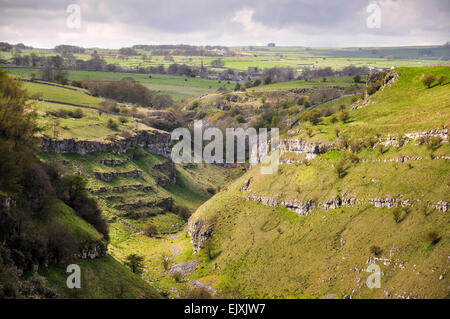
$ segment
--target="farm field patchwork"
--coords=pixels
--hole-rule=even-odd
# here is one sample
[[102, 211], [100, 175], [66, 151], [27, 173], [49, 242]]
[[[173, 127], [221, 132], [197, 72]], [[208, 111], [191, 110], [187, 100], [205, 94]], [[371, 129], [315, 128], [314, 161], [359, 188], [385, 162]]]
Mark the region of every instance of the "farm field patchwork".
[[[215, 92], [219, 88], [233, 89], [235, 85], [234, 82], [210, 80], [199, 78], [186, 77], [167, 75], [152, 74], [151, 77], [147, 74], [112, 72], [80, 71], [69, 71], [68, 80], [90, 80], [117, 81], [125, 77], [129, 77], [142, 84], [152, 90], [171, 95], [176, 101], [200, 96], [204, 94]], [[13, 75], [29, 77], [34, 73], [39, 78], [39, 69], [11, 67], [12, 66], [1, 65], [0, 67], [6, 70]]]

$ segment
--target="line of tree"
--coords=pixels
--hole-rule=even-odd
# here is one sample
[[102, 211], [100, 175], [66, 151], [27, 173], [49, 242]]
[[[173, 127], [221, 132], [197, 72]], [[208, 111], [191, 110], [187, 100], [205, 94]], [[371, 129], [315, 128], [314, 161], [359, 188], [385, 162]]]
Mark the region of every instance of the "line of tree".
[[29, 49], [33, 49], [33, 47], [24, 45], [23, 43], [19, 43], [14, 45], [6, 42], [0, 42], [0, 51], [10, 52], [10, 51], [14, 50], [18, 52], [20, 52], [20, 50]]
[[149, 89], [143, 85], [137, 82], [132, 78], [128, 77], [122, 79], [119, 81], [113, 81], [109, 82], [105, 81], [83, 81], [82, 86], [88, 89], [92, 95], [114, 100], [120, 102], [136, 104], [145, 107], [152, 107], [157, 109], [161, 109], [169, 107], [173, 105], [173, 101], [170, 95], [158, 93]]
[[159, 56], [177, 55], [178, 56], [216, 56], [218, 55], [217, 51], [224, 52], [225, 55], [233, 55], [234, 53], [228, 47], [222, 46], [196, 46], [180, 44], [181, 45], [135, 45], [131, 48], [136, 49], [140, 49], [150, 51], [152, 55]]
[[310, 68], [308, 67], [303, 69], [299, 77], [298, 78], [303, 80], [307, 80], [317, 78], [336, 77], [343, 76], [354, 77], [358, 75], [361, 76], [367, 75], [370, 73], [370, 69], [364, 66], [360, 67], [355, 66], [351, 65], [347, 66], [340, 70], [335, 70], [330, 67], [320, 68]]
[[63, 52], [67, 53], [76, 54], [81, 54], [85, 53], [85, 49], [81, 47], [72, 45], [59, 45], [54, 47], [54, 51], [59, 53], [63, 53]]

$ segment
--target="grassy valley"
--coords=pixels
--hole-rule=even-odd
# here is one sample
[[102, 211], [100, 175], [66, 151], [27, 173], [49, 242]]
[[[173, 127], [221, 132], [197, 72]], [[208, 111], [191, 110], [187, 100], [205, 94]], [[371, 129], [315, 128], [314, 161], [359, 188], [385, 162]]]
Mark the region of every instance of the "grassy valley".
[[[432, 137], [412, 137], [406, 134], [447, 129], [449, 116], [448, 83], [425, 88], [420, 80], [423, 73], [448, 74], [449, 67], [399, 69], [394, 72], [400, 76], [394, 83], [363, 100], [345, 105], [349, 117], [344, 121], [330, 121], [334, 115], [322, 118], [315, 126], [306, 121], [286, 132], [284, 139], [333, 144], [328, 151], [312, 159], [305, 160], [305, 151], [283, 152], [282, 158], [292, 159], [289, 164], [282, 164], [276, 174], [262, 175], [257, 165], [222, 192], [201, 206], [191, 218], [191, 236], [197, 231], [196, 221], [205, 229], [211, 229], [211, 238], [206, 241], [193, 238], [194, 244], [204, 247], [199, 254], [204, 266], [191, 277], [207, 282], [214, 281], [213, 287], [226, 295], [256, 298], [322, 298], [330, 296], [360, 298], [448, 298], [448, 215], [438, 204], [449, 200], [448, 130], [436, 145], [431, 142]], [[369, 274], [364, 270], [373, 262], [379, 264], [383, 272], [381, 289], [370, 289], [365, 285]], [[377, 142], [388, 136], [394, 137], [401, 143], [384, 146]]]
[[[41, 68], [4, 66], [15, 79], [4, 80], [4, 103], [11, 108], [8, 85], [16, 87], [24, 96], [14, 103], [23, 107], [17, 118], [4, 120], [0, 111], [0, 124], [11, 132], [1, 136], [0, 150], [10, 154], [18, 138], [9, 125], [19, 118], [29, 119], [33, 126], [25, 134], [30, 151], [15, 151], [22, 156], [5, 160], [4, 172], [16, 165], [25, 169], [0, 184], [0, 208], [11, 215], [17, 233], [8, 235], [0, 270], [0, 278], [7, 278], [15, 265], [21, 264], [23, 275], [10, 277], [15, 297], [118, 298], [448, 298], [448, 232], [449, 156], [448, 131], [450, 114], [448, 66], [423, 66], [440, 62], [438, 55], [445, 56], [448, 49], [444, 46], [431, 48], [433, 55], [419, 56], [419, 48], [337, 49], [290, 47], [235, 47], [232, 56], [174, 56], [171, 61], [157, 55], [144, 59], [147, 50], [137, 49], [138, 55], [118, 58], [118, 50], [88, 50], [75, 56], [87, 62], [98, 53], [109, 63], [128, 68], [129, 72], [67, 70], [67, 84], [35, 80]], [[203, 120], [204, 127], [216, 127], [223, 131], [231, 127], [280, 128], [281, 155], [278, 173], [267, 175], [260, 172], [261, 166], [173, 163], [170, 154], [173, 144], [169, 132], [178, 127], [192, 128], [193, 120]], [[173, 62], [218, 71], [247, 71], [251, 80], [231, 81], [175, 75], [132, 72], [133, 68], [163, 65], [168, 68]], [[311, 66], [313, 71], [328, 66], [329, 76], [301, 77], [273, 82], [250, 68], [290, 67], [300, 72]], [[76, 262], [82, 269], [83, 288], [73, 290], [66, 287], [66, 265]], [[366, 284], [368, 266], [374, 263], [382, 268], [382, 289], [369, 289]], [[350, 65], [387, 69], [349, 76], [339, 70]], [[23, 53], [35, 53], [51, 57], [52, 51], [23, 49]], [[165, 94], [173, 99], [167, 104], [152, 104]], [[34, 250], [33, 241], [42, 242], [43, 257]], [[427, 74], [435, 76], [432, 83], [424, 86], [423, 81]], [[17, 242], [26, 242], [22, 259]], [[37, 167], [34, 171], [25, 164], [28, 158]], [[24, 231], [18, 226], [23, 217]]]

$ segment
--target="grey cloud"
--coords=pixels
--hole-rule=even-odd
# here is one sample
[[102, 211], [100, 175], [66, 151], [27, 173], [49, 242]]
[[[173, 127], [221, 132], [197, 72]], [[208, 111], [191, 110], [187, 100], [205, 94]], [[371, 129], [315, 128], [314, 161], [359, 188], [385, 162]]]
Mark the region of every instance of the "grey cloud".
[[[16, 36], [20, 42], [32, 41], [46, 45], [64, 36], [65, 28], [66, 8], [69, 3], [78, 3], [81, 7], [83, 25], [107, 26], [121, 37], [133, 40], [135, 36], [142, 36], [136, 41], [144, 42], [153, 40], [185, 43], [192, 39], [201, 42], [202, 38], [209, 44], [215, 39], [227, 42], [218, 44], [254, 44], [264, 40], [264, 36], [273, 34], [281, 37], [280, 42], [302, 45], [296, 39], [315, 35], [314, 44], [327, 45], [334, 36], [344, 40], [346, 46], [356, 39], [369, 34], [381, 44], [386, 38], [395, 45], [395, 36], [405, 44], [405, 38], [413, 32], [416, 36], [410, 40], [417, 42], [418, 36], [421, 42], [442, 41], [450, 34], [450, 0], [379, 0], [382, 10], [382, 28], [376, 30], [366, 29], [365, 22], [367, 17], [366, 6], [373, 1], [351, 0], [342, 1], [328, 0], [216, 0], [149, 0], [110, 1], [104, 0], [1, 0], [0, 5], [0, 27], [2, 31], [0, 40], [10, 40]], [[256, 30], [250, 35], [243, 31], [243, 26], [238, 22], [232, 21], [239, 10], [253, 10], [252, 20], [258, 26], [262, 26], [263, 30]], [[78, 39], [71, 37], [72, 42], [89, 40], [95, 42], [95, 30], [88, 34], [84, 34]], [[110, 39], [98, 39], [99, 43], [108, 42], [115, 47], [123, 44]]]

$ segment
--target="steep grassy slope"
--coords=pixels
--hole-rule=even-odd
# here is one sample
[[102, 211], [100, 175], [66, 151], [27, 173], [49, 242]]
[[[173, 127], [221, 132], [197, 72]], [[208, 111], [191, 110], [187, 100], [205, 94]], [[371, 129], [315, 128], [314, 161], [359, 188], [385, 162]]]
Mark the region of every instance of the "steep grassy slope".
[[[134, 274], [126, 267], [110, 256], [91, 259], [76, 259], [68, 261], [59, 265], [54, 265], [39, 268], [39, 275], [45, 277], [51, 287], [55, 289], [58, 298], [161, 298], [161, 294], [154, 288], [144, 281], [138, 276]], [[70, 207], [58, 201], [47, 208], [43, 218], [37, 219], [36, 222], [29, 226], [28, 233], [35, 231], [41, 233], [47, 231], [55, 231], [54, 224], [56, 222], [71, 229], [75, 235], [77, 240], [88, 250], [102, 241], [102, 235], [90, 224], [75, 214]], [[68, 264], [76, 264], [80, 266], [81, 272], [81, 289], [71, 289], [67, 288], [66, 281], [68, 275], [66, 268]]]
[[[165, 209], [153, 211], [153, 207], [119, 209], [114, 206], [144, 202], [154, 202], [166, 198], [172, 198], [175, 204], [186, 206], [191, 209], [195, 209], [202, 203], [212, 196], [208, 189], [215, 191], [222, 185], [240, 175], [240, 169], [224, 169], [220, 167], [206, 164], [187, 166], [183, 165], [160, 167], [170, 161], [161, 156], [151, 154], [140, 147], [138, 151], [130, 150], [123, 154], [95, 153], [84, 155], [69, 153], [62, 154], [54, 153], [42, 153], [40, 157], [59, 166], [66, 172], [79, 173], [87, 179], [89, 188], [94, 196], [98, 198], [108, 213], [118, 216], [127, 217], [132, 210], [142, 214], [146, 212], [150, 215], [154, 215], [159, 212], [164, 212]], [[111, 180], [102, 180], [97, 174], [119, 174]], [[141, 176], [134, 176], [118, 175], [130, 172], [140, 172]], [[167, 181], [176, 170], [176, 183]], [[117, 161], [118, 165], [113, 166], [102, 163], [106, 161]], [[136, 159], [136, 151], [141, 155]]]
[[52, 222], [56, 221], [72, 229], [76, 236], [84, 245], [88, 245], [91, 243], [95, 243], [101, 241], [103, 237], [93, 226], [83, 219], [76, 215], [74, 211], [69, 207], [60, 201], [56, 201], [47, 207], [43, 217], [35, 221], [34, 225], [37, 226], [41, 230], [48, 229]]
[[122, 299], [161, 298], [161, 294], [146, 282], [139, 276], [133, 273], [126, 267], [112, 257], [109, 256], [93, 260], [81, 260], [73, 262], [80, 266], [81, 272], [81, 289], [69, 289], [66, 285], [67, 274], [65, 265], [57, 266], [52, 266], [40, 272], [57, 291], [60, 297], [65, 298], [90, 299], [93, 298]]
[[183, 110], [196, 119], [201, 119], [209, 124], [219, 128], [224, 132], [226, 128], [235, 127], [267, 127], [277, 127], [284, 133], [298, 122], [301, 113], [312, 108], [318, 108], [326, 113], [335, 113], [342, 104], [348, 106], [362, 97], [364, 85], [353, 83], [353, 79], [346, 77], [336, 77], [324, 82], [320, 79], [311, 80], [307, 82], [300, 80], [277, 83], [250, 88], [243, 92], [241, 91], [225, 92], [207, 95], [195, 100], [184, 106]]
[[[226, 183], [241, 174], [241, 169], [227, 169], [211, 165], [188, 165], [176, 167], [171, 161], [163, 157], [151, 154], [146, 149], [139, 147], [121, 154], [105, 153], [89, 153], [83, 156], [75, 153], [40, 153], [38, 158], [34, 157], [34, 145], [21, 144], [29, 153], [22, 162], [32, 161], [35, 165], [21, 181], [27, 191], [23, 200], [12, 192], [4, 173], [1, 180], [0, 203], [2, 233], [0, 267], [0, 296], [17, 297], [53, 297], [53, 287], [58, 297], [77, 298], [159, 298], [161, 290], [166, 295], [180, 296], [179, 292], [169, 289], [176, 285], [170, 274], [165, 274], [159, 258], [162, 252], [179, 255], [177, 260], [186, 260], [193, 252], [183, 229], [191, 210], [195, 209]], [[23, 106], [11, 103], [11, 109], [32, 115], [31, 108], [37, 111], [37, 120], [48, 137], [65, 141], [52, 141], [60, 146], [69, 145], [74, 140], [88, 146], [88, 152], [94, 150], [106, 152], [99, 141], [109, 140], [108, 146], [115, 140], [109, 136], [125, 129], [151, 131], [144, 124], [131, 124], [131, 118], [127, 118], [115, 129], [108, 127], [107, 122], [118, 117], [93, 110], [54, 103], [32, 102], [24, 99]], [[32, 88], [37, 92], [54, 95], [45, 97], [72, 103], [79, 103], [77, 94], [63, 88], [37, 84]], [[125, 262], [127, 255], [137, 253], [145, 258], [144, 281], [119, 262]], [[66, 288], [66, 266], [72, 263], [81, 265], [82, 290]], [[122, 152], [132, 147], [145, 144], [147, 135], [136, 142], [132, 133], [118, 138], [124, 143], [118, 146]], [[154, 238], [144, 237], [142, 231], [147, 223], [155, 224], [157, 233]], [[84, 183], [80, 176], [87, 180], [87, 186], [98, 203], [91, 200], [84, 190]], [[4, 125], [11, 129], [13, 121], [1, 117]], [[26, 272], [23, 280], [15, 275], [16, 270]], [[19, 88], [23, 83], [7, 79]], [[104, 257], [109, 238], [109, 257]], [[12, 159], [12, 166], [17, 167], [20, 161]], [[176, 249], [171, 246], [173, 236], [177, 243]], [[104, 217], [106, 217], [110, 230], [109, 237]], [[84, 111], [81, 117], [75, 116], [80, 109]], [[2, 159], [2, 166], [9, 159], [6, 155]], [[1, 91], [10, 95], [10, 87]], [[33, 272], [37, 267], [42, 278]], [[190, 285], [187, 281], [183, 286], [188, 290]], [[15, 132], [5, 137], [20, 135]], [[177, 205], [184, 206], [181, 212]], [[148, 243], [143, 249], [142, 242]]]
[[[358, 102], [359, 109], [349, 111], [349, 121], [335, 123], [327, 116], [317, 125], [301, 123], [284, 139], [318, 141], [331, 144], [329, 151], [311, 160], [281, 165], [276, 174], [262, 176], [258, 166], [252, 169], [226, 189], [201, 206], [190, 219], [190, 233], [196, 246], [205, 246], [198, 255], [203, 261], [202, 267], [190, 277], [205, 282], [215, 281], [213, 286], [226, 295], [233, 296], [273, 298], [285, 297], [302, 298], [319, 298], [333, 295], [341, 298], [347, 295], [353, 298], [448, 298], [448, 257], [450, 253], [449, 222], [448, 213], [450, 168], [449, 163], [450, 148], [448, 142], [431, 142], [434, 136], [449, 137], [444, 128], [449, 126], [450, 110], [448, 84], [427, 89], [419, 82], [423, 73], [446, 74], [449, 79], [450, 68], [438, 68], [398, 69], [400, 78], [391, 86], [379, 91], [370, 97], [370, 103]], [[381, 288], [369, 289], [366, 284], [369, 273], [364, 270], [374, 262], [382, 268]], [[422, 139], [412, 135], [405, 139], [405, 134], [426, 131], [439, 128], [439, 133], [431, 132]], [[375, 146], [389, 134], [397, 138], [386, 147]], [[292, 158], [304, 156], [304, 151], [300, 150]], [[351, 146], [361, 141], [361, 147]], [[348, 143], [341, 143], [344, 135]], [[206, 240], [211, 229], [212, 237]]]
[[[377, 92], [369, 97], [367, 101], [360, 101], [351, 106], [359, 108], [349, 113], [349, 119], [344, 123], [330, 123], [331, 117], [325, 118], [318, 125], [311, 127], [308, 133], [299, 126], [299, 133], [290, 137], [308, 138], [313, 141], [332, 141], [335, 137], [336, 129], [350, 138], [363, 136], [367, 137], [379, 135], [395, 135], [422, 131], [439, 128], [449, 124], [449, 91], [450, 67], [431, 67], [429, 68], [400, 68], [392, 73], [400, 75], [399, 79], [388, 88]], [[434, 84], [429, 90], [421, 82], [422, 76], [426, 73], [431, 73], [437, 75], [444, 74], [447, 80], [442, 85]]]
[[[66, 284], [65, 266], [74, 263], [82, 264], [82, 274], [85, 279], [84, 288], [95, 283], [96, 290], [86, 289], [82, 293], [84, 297], [103, 297], [110, 298], [117, 295], [112, 289], [115, 285], [120, 285], [123, 295], [159, 297], [159, 293], [137, 278], [131, 278], [126, 268], [111, 258], [106, 258], [109, 236], [107, 224], [96, 202], [89, 197], [85, 190], [83, 181], [71, 172], [63, 176], [52, 164], [48, 165], [37, 156], [37, 146], [38, 140], [35, 135], [39, 130], [36, 121], [35, 113], [31, 112], [29, 96], [21, 83], [0, 70], [0, 149], [2, 154], [0, 163], [0, 298], [45, 298], [66, 297], [70, 295], [69, 291], [63, 291]], [[102, 272], [92, 270], [104, 260], [109, 266]], [[55, 277], [54, 268], [59, 268], [59, 276]], [[110, 276], [106, 281], [101, 274]], [[120, 280], [128, 280], [124, 285]]]
[[[176, 283], [171, 274], [166, 273], [161, 260], [163, 253], [171, 257], [170, 265], [176, 262], [186, 262], [192, 258], [192, 248], [185, 230], [186, 220], [179, 216], [174, 205], [179, 205], [193, 211], [212, 196], [211, 192], [217, 192], [219, 188], [242, 174], [241, 168], [229, 169], [207, 164], [170, 166], [167, 159], [150, 153], [140, 147], [138, 150], [130, 150], [124, 154], [96, 153], [84, 155], [72, 154], [44, 153], [40, 156], [46, 161], [58, 166], [65, 172], [78, 173], [87, 179], [89, 188], [108, 220], [111, 240], [109, 247], [109, 254], [123, 263], [128, 255], [134, 253], [143, 256], [145, 267], [142, 278], [161, 291], [173, 297], [185, 296], [191, 286], [189, 282]], [[78, 292], [64, 291], [71, 297], [104, 296], [110, 294], [115, 298], [122, 291], [126, 291], [125, 297], [141, 297], [149, 293], [141, 289], [127, 289], [128, 285], [137, 280], [135, 276], [128, 280], [128, 276], [125, 272], [119, 277], [125, 287], [119, 286], [114, 282], [106, 282], [96, 289], [96, 281], [121, 270], [111, 261], [107, 260], [83, 264], [94, 279], [85, 290]], [[140, 171], [142, 176], [119, 176], [109, 181], [99, 179], [98, 173], [112, 173], [117, 174]], [[144, 236], [142, 232], [148, 223], [155, 225], [158, 234], [153, 237]], [[49, 279], [59, 280], [64, 275], [60, 267], [50, 270]], [[166, 183], [176, 171], [176, 183]], [[113, 161], [118, 165], [105, 164], [104, 160]], [[101, 273], [104, 266], [105, 274]]]
[[[193, 67], [210, 66], [212, 61], [220, 58], [225, 62], [225, 67], [245, 71], [250, 67], [268, 68], [273, 67], [291, 67], [300, 69], [306, 66], [341, 68], [352, 64], [365, 65], [373, 68], [396, 66], [424, 66], [434, 63], [439, 63], [441, 57], [449, 57], [449, 45], [439, 46], [397, 47], [334, 48], [286, 47], [279, 46], [275, 47], [259, 46], [229, 48], [239, 54], [235, 56], [173, 56], [173, 62], [164, 55], [155, 55], [150, 51], [138, 49], [136, 56], [127, 56], [125, 59], [119, 56], [119, 50], [95, 48], [99, 54], [106, 54], [105, 58], [106, 62], [132, 69], [162, 65], [166, 68], [173, 63], [186, 64]], [[55, 55], [55, 51], [43, 49], [23, 49], [22, 54], [36, 53], [40, 56], [50, 56]], [[89, 60], [94, 49], [88, 49], [82, 54], [74, 54], [77, 59]], [[12, 61], [12, 52], [0, 52], [1, 57]], [[39, 74], [39, 70], [33, 70], [34, 74]], [[147, 57], [143, 58], [144, 53]]]

